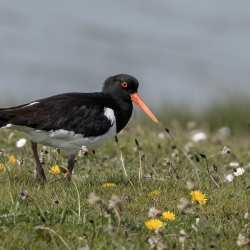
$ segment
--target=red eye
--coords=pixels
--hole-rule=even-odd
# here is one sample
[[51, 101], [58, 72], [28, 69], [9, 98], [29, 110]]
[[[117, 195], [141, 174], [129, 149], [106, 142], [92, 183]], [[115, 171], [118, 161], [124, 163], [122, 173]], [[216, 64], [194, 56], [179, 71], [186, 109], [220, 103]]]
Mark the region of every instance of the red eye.
[[122, 81], [121, 86], [125, 88], [129, 86], [128, 85], [127, 82], [123, 82]]

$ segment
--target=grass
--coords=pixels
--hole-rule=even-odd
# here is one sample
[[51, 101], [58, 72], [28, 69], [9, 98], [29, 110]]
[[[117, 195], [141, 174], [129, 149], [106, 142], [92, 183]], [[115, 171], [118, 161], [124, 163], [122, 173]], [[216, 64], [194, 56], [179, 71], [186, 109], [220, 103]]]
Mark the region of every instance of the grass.
[[[149, 120], [145, 123], [140, 120], [131, 122], [118, 136], [119, 148], [114, 139], [110, 141], [96, 151], [95, 156], [90, 153], [86, 156], [78, 158], [71, 183], [67, 183], [62, 173], [57, 175], [50, 173], [49, 170], [53, 165], [66, 166], [67, 158], [63, 152], [59, 154], [51, 149], [44, 157], [47, 182], [39, 182], [34, 177], [34, 161], [28, 141], [23, 148], [17, 148], [15, 142], [26, 136], [22, 133], [0, 130], [0, 148], [5, 149], [0, 159], [5, 168], [0, 173], [0, 233], [1, 249], [130, 249], [211, 249], [237, 249], [236, 243], [239, 233], [250, 238], [250, 226], [248, 213], [250, 189], [250, 143], [247, 123], [243, 126], [242, 122], [245, 118], [239, 117], [239, 125], [226, 110], [222, 124], [214, 115], [207, 113], [206, 121], [197, 120], [197, 127], [190, 129], [186, 128], [187, 119], [178, 118], [167, 120], [162, 116], [163, 123], [159, 125], [152, 124]], [[153, 207], [161, 212], [168, 211], [175, 213], [175, 220], [164, 221], [160, 216], [154, 218], [164, 222], [161, 229], [149, 230], [144, 223], [150, 220], [149, 209]], [[192, 147], [187, 147], [191, 132], [198, 129], [204, 131], [208, 136], [207, 140], [193, 143]], [[245, 170], [244, 174], [234, 178], [232, 182], [225, 182], [226, 174], [234, 174], [234, 168], [229, 166], [229, 162], [238, 162]], [[208, 199], [205, 204], [191, 203], [191, 189], [200, 190]], [[221, 138], [216, 130], [225, 125], [230, 125], [234, 132], [230, 137]], [[168, 134], [162, 138], [157, 135], [164, 132], [165, 123], [176, 142], [177, 148], [173, 147], [174, 143]], [[24, 163], [21, 167], [17, 162], [12, 163], [8, 161], [10, 155], [24, 159]], [[230, 153], [220, 154], [224, 146], [230, 147]], [[180, 208], [180, 198], [186, 199], [186, 207]], [[122, 154], [128, 178], [126, 178], [121, 160]], [[114, 183], [116, 186], [102, 187], [104, 183]], [[93, 205], [88, 200], [91, 193]]]

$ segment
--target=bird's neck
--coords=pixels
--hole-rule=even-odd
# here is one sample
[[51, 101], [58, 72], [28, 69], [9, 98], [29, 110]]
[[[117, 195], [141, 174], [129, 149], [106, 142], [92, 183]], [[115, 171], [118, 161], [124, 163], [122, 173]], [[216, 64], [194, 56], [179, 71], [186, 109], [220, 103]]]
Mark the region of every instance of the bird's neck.
[[117, 133], [119, 133], [126, 125], [131, 117], [132, 113], [133, 107], [132, 101], [130, 99], [124, 100], [122, 100], [118, 98], [117, 99], [109, 96], [109, 97], [107, 96], [105, 97], [109, 99], [109, 102], [107, 102], [107, 106], [112, 109], [114, 110], [115, 118], [116, 116], [116, 121]]
[[117, 133], [119, 133], [127, 124], [130, 118], [131, 118], [133, 107], [132, 102], [129, 106], [128, 104], [128, 108], [125, 109], [124, 107], [120, 110], [115, 110], [114, 112], [116, 117]]

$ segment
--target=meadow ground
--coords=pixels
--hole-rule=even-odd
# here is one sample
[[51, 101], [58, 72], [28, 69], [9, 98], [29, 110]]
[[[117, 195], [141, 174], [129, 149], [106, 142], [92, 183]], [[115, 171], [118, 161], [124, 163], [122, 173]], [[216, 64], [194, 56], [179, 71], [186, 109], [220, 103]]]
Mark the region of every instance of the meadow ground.
[[[165, 111], [169, 119], [165, 118], [165, 112], [158, 116], [161, 124], [152, 124], [150, 120], [132, 120], [126, 128], [118, 136], [118, 146], [114, 139], [97, 150], [95, 154], [82, 155], [78, 156], [71, 183], [66, 183], [64, 176], [64, 168], [67, 163], [67, 155], [54, 149], [39, 147], [40, 154], [43, 159], [47, 177], [47, 182], [37, 181], [34, 177], [34, 161], [29, 143], [16, 146], [16, 142], [21, 138], [26, 138], [24, 134], [0, 129], [0, 200], [0, 249], [77, 249], [82, 250], [97, 249], [228, 249], [249, 248], [250, 228], [250, 216], [248, 211], [250, 207], [250, 131], [248, 123], [250, 119], [249, 111], [241, 106], [216, 109], [197, 119], [189, 113]], [[171, 138], [164, 128], [168, 128], [176, 143]], [[126, 170], [126, 177], [123, 166]]]

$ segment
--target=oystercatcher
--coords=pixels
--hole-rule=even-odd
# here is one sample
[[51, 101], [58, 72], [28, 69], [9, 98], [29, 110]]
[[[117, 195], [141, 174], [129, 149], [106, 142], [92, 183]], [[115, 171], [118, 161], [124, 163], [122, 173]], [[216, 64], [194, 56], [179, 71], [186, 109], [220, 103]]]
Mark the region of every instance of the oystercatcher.
[[113, 137], [123, 129], [128, 122], [132, 114], [133, 107], [132, 102], [136, 103], [153, 121], [158, 122], [156, 118], [147, 107], [137, 93], [139, 85], [138, 80], [133, 76], [126, 74], [119, 74], [106, 79], [101, 92], [87, 93], [68, 93], [60, 94], [35, 101], [15, 107], [0, 109], [0, 128], [12, 129], [25, 132], [29, 137], [36, 164], [36, 178], [42, 180], [46, 180], [44, 170], [39, 160], [37, 149], [37, 143], [64, 149], [70, 157], [68, 163], [67, 180], [70, 181], [75, 161], [75, 157], [81, 147], [86, 146], [89, 150], [93, 150], [100, 146]]

